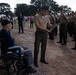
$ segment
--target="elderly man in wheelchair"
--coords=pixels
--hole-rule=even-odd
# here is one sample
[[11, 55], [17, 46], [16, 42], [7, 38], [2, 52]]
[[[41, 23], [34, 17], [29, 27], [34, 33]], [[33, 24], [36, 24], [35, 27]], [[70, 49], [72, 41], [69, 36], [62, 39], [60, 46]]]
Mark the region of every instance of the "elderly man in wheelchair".
[[[1, 44], [1, 54], [3, 55], [4, 54], [13, 52], [14, 53], [18, 53], [19, 57], [23, 57], [22, 56], [26, 59], [27, 58], [28, 67], [29, 69], [28, 68], [30, 74], [31, 73], [35, 73], [36, 71], [36, 70], [32, 68], [33, 61], [32, 54], [31, 50], [30, 50], [26, 47], [17, 46], [15, 43], [15, 42], [12, 36], [11, 35], [10, 31], [12, 28], [11, 22], [6, 19], [4, 20], [3, 20], [1, 24], [3, 28], [2, 29], [0, 32], [0, 38], [2, 38], [1, 41], [2, 39]], [[7, 56], [7, 55], [6, 54], [6, 56]], [[9, 59], [9, 58], [8, 57], [8, 59]]]

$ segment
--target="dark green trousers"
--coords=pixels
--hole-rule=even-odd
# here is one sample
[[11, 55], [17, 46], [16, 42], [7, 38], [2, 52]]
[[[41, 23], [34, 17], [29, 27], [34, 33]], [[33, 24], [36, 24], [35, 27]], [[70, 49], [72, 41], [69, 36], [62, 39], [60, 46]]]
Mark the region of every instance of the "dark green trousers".
[[41, 44], [41, 54], [40, 60], [45, 61], [45, 54], [46, 50], [47, 38], [47, 32], [37, 31], [36, 30], [35, 37], [34, 50], [34, 63], [37, 64], [38, 60], [38, 56], [39, 50], [40, 48], [39, 48]]
[[74, 33], [74, 34], [75, 46], [76, 48], [76, 26], [75, 24]]
[[66, 41], [67, 37], [67, 27], [65, 23], [61, 23], [60, 25], [59, 32], [60, 33], [59, 36], [60, 42], [64, 43], [65, 45], [67, 43], [67, 39]]

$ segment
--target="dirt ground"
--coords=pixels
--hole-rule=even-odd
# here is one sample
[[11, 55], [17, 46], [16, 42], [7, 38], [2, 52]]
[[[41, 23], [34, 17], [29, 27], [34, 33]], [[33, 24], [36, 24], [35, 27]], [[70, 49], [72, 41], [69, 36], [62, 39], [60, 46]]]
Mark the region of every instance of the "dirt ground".
[[[71, 40], [73, 39], [68, 36], [67, 41], [68, 41], [66, 46], [61, 45], [57, 43], [59, 39], [59, 37], [57, 36], [54, 41], [48, 39], [47, 43], [46, 58], [46, 62], [47, 60], [49, 64], [47, 65], [40, 63], [40, 51], [39, 54], [39, 59], [38, 57], [39, 63], [38, 61], [39, 67], [37, 68], [33, 66], [37, 71], [35, 74], [29, 74], [32, 75], [76, 75], [76, 51], [71, 49], [73, 46], [74, 48], [74, 42]], [[15, 25], [12, 31], [12, 35], [13, 35], [17, 44], [22, 46], [26, 46], [30, 49], [32, 50], [32, 54], [33, 54], [34, 48], [35, 31], [35, 25], [34, 28], [30, 28], [29, 25], [30, 24], [24, 26], [24, 32], [23, 34], [19, 34], [18, 31], [18, 27], [19, 26]]]

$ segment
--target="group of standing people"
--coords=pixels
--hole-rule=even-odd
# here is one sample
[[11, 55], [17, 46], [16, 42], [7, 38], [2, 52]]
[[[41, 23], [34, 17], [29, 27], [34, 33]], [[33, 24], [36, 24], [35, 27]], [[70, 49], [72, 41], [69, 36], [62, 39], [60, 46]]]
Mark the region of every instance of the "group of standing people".
[[[35, 36], [34, 51], [34, 64], [37, 68], [38, 66], [38, 58], [39, 48], [41, 44], [41, 53], [40, 62], [45, 63], [43, 64], [48, 64], [48, 62], [46, 62], [45, 56], [47, 41], [47, 36], [49, 33], [49, 38], [50, 40], [54, 40], [54, 36], [57, 36], [57, 30], [58, 32], [57, 28], [57, 24], [59, 24], [59, 41], [56, 43], [59, 43], [63, 45], [66, 45], [67, 43], [67, 34], [68, 34], [72, 37], [75, 42], [75, 47], [71, 49], [73, 49], [76, 50], [76, 14], [72, 12], [70, 15], [65, 15], [63, 10], [60, 11], [60, 16], [57, 17], [56, 14], [52, 15], [53, 14], [48, 14], [48, 10], [47, 9], [49, 8], [45, 7], [42, 7], [39, 12], [39, 13], [35, 15], [35, 22], [34, 20], [36, 28]], [[51, 31], [49, 30], [52, 29]]]
[[71, 49], [75, 49], [76, 51], [76, 13], [73, 12], [67, 15], [64, 15], [64, 11], [62, 9], [61, 12], [61, 16], [59, 18], [60, 27], [59, 28], [59, 42], [57, 42], [63, 44], [61, 45], [66, 45], [67, 43], [67, 37], [68, 39], [67, 34], [69, 34], [69, 35], [73, 40], [74, 42], [75, 40], [75, 47]]
[[68, 21], [67, 28], [69, 36], [72, 37], [73, 40], [71, 40], [75, 42], [75, 47], [71, 48], [75, 50], [76, 50], [76, 13], [72, 12], [72, 13], [68, 15]]

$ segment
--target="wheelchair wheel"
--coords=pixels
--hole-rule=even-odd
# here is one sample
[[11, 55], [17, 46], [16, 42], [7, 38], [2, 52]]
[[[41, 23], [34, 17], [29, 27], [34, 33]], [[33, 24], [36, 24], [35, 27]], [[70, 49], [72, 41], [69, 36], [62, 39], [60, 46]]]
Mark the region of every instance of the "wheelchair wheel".
[[0, 75], [19, 75], [19, 74], [21, 70], [21, 59], [19, 58], [20, 57], [15, 54], [11, 54], [13, 53], [9, 54], [5, 54], [1, 56], [0, 57]]

